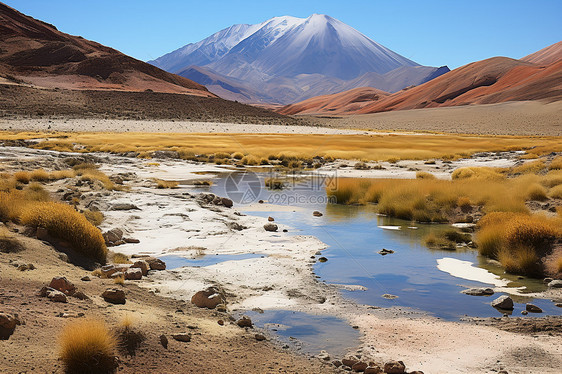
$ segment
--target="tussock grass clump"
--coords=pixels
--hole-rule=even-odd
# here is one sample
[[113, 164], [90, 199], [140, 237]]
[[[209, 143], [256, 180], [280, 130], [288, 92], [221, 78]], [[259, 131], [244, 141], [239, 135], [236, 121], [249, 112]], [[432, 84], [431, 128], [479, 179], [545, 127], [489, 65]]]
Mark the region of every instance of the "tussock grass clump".
[[486, 215], [479, 221], [478, 247], [481, 254], [498, 260], [506, 267], [506, 271], [524, 275], [539, 276], [542, 272], [542, 265], [539, 260], [550, 252], [554, 240], [562, 236], [562, 222], [556, 218], [548, 218], [544, 216], [502, 212], [494, 212]]
[[31, 180], [43, 182], [49, 181], [50, 179], [50, 174], [46, 171], [43, 169], [39, 169], [32, 171], [30, 174]]
[[430, 248], [449, 250], [455, 250], [456, 246], [455, 242], [451, 241], [440, 235], [436, 235], [433, 233], [426, 235], [423, 240], [426, 246]]
[[76, 173], [73, 169], [68, 169], [66, 170], [60, 170], [54, 171], [49, 174], [49, 179], [52, 180], [58, 180], [71, 178], [75, 177]]
[[38, 201], [48, 201], [50, 198], [49, 192], [45, 190], [42, 185], [36, 182], [31, 182], [24, 190], [25, 196], [27, 200]]
[[495, 180], [500, 180], [505, 179], [505, 175], [502, 173], [502, 169], [486, 167], [463, 167], [455, 170], [451, 175], [452, 179], [472, 179]]
[[178, 188], [179, 184], [179, 182], [175, 181], [168, 181], [157, 179], [156, 181], [158, 190], [159, 189], [174, 189]]
[[118, 253], [113, 253], [111, 256], [111, 262], [113, 262], [115, 264], [130, 264], [131, 262], [128, 256], [122, 253], [120, 253], [116, 252]]
[[31, 178], [31, 176], [29, 172], [23, 171], [19, 171], [14, 174], [14, 177], [17, 182], [26, 184], [30, 182]]
[[66, 368], [66, 373], [110, 373], [114, 372], [116, 367], [115, 356], [115, 350], [117, 343], [115, 336], [112, 335], [103, 322], [91, 319], [72, 321], [65, 326], [59, 338], [59, 355]]
[[194, 184], [192, 185], [197, 186], [212, 186], [213, 184], [213, 182], [208, 180], [198, 180], [192, 183]]
[[553, 187], [549, 192], [549, 196], [554, 199], [562, 199], [562, 185], [560, 185]]
[[133, 318], [127, 313], [122, 319], [118, 328], [117, 339], [118, 337], [118, 346], [120, 351], [130, 356], [134, 356], [137, 350], [145, 339], [145, 337], [143, 333], [135, 328]]
[[435, 175], [432, 174], [427, 172], [418, 171], [417, 173], [416, 171], [416, 179], [436, 179]]
[[547, 189], [541, 185], [537, 183], [534, 183], [527, 188], [526, 195], [526, 199], [528, 200], [539, 201], [543, 201], [547, 199]]
[[231, 154], [230, 157], [236, 159], [236, 160], [240, 160], [243, 159], [244, 155], [243, 153], [239, 152], [235, 152]]
[[22, 224], [34, 227], [42, 227], [46, 229], [51, 236], [56, 237], [67, 242], [76, 250], [86, 256], [94, 259], [101, 263], [105, 263], [107, 254], [107, 249], [101, 232], [94, 226], [81, 214], [76, 211], [70, 206], [62, 203], [52, 202], [25, 203], [25, 207], [21, 213], [19, 220]]
[[545, 162], [542, 160], [537, 160], [535, 161], [527, 162], [515, 167], [512, 169], [512, 173], [517, 174], [527, 174], [532, 173], [534, 174], [546, 168]]
[[0, 227], [0, 252], [5, 253], [15, 253], [24, 250], [24, 248], [17, 238], [8, 230], [4, 227]]
[[552, 160], [549, 166], [549, 169], [552, 170], [562, 170], [562, 156], [558, 156]]
[[99, 226], [103, 221], [105, 217], [103, 213], [99, 211], [92, 211], [87, 209], [82, 212], [82, 213], [85, 217], [91, 224], [95, 226]]
[[248, 156], [244, 156], [241, 160], [242, 165], [255, 166], [260, 164], [260, 159], [255, 156], [249, 155]]

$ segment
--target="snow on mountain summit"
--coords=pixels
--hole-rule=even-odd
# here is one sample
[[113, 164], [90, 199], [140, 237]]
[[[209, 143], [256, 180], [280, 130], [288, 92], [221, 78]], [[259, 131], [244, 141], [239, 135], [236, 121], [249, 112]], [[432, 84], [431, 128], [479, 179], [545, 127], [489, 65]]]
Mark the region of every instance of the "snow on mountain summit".
[[301, 74], [321, 74], [344, 79], [351, 79], [368, 72], [383, 74], [398, 67], [418, 65], [370, 39], [346, 24], [327, 15], [314, 14], [307, 18], [300, 18], [288, 16], [276, 17], [255, 25], [235, 25], [220, 31], [197, 43], [190, 44], [150, 62], [167, 71], [178, 73], [192, 65], [207, 66], [216, 72], [240, 79], [247, 79], [253, 74], [260, 77], [295, 76]]

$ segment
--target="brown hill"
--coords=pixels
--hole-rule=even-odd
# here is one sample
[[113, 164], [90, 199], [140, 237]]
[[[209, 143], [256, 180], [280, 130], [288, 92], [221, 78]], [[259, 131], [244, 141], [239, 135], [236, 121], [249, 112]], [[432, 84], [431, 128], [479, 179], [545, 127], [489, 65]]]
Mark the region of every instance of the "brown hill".
[[562, 58], [562, 41], [551, 45], [527, 56], [521, 58], [522, 61], [529, 62], [541, 65], [546, 65], [554, 63]]
[[319, 96], [308, 99], [295, 104], [286, 106], [277, 111], [286, 115], [301, 114], [343, 114], [356, 112], [365, 106], [389, 96], [389, 93], [370, 87], [361, 87], [335, 94]]
[[54, 26], [25, 15], [0, 2], [0, 75], [13, 82], [30, 84], [42, 87], [76, 89], [101, 89], [131, 91], [143, 91], [148, 89], [159, 92], [180, 93], [210, 97], [214, 97], [205, 87], [190, 80], [161, 70], [151, 65], [125, 55], [118, 51], [95, 42], [60, 32]]
[[314, 98], [282, 108], [278, 112], [288, 114], [324, 114], [328, 113], [347, 114], [363, 114], [398, 110], [427, 108], [476, 104], [488, 104], [512, 101], [544, 100], [550, 102], [562, 99], [562, 41], [519, 60], [503, 57], [496, 57], [468, 64], [449, 72], [421, 85], [395, 93], [384, 98], [378, 97], [370, 102], [362, 102], [360, 107], [353, 109], [345, 104], [353, 101], [353, 90], [343, 92], [338, 94]]

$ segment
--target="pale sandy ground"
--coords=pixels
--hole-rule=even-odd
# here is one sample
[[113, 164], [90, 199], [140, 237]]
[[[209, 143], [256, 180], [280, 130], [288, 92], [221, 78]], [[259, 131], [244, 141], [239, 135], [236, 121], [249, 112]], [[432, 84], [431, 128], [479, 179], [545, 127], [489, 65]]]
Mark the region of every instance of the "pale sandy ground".
[[340, 128], [348, 128], [390, 131], [396, 130], [480, 134], [503, 135], [529, 135], [562, 136], [562, 101], [547, 104], [537, 101], [529, 101], [527, 102], [511, 102], [494, 104], [396, 111], [363, 115], [348, 116], [337, 119], [318, 119], [318, 123]]
[[[128, 236], [140, 239], [141, 244], [127, 244], [112, 249], [129, 254], [173, 254], [192, 258], [201, 253], [214, 255], [254, 253], [260, 257], [236, 261], [229, 261], [206, 267], [189, 267], [161, 272], [150, 276], [144, 286], [168, 296], [189, 300], [193, 293], [216, 282], [226, 288], [230, 309], [284, 309], [339, 316], [358, 326], [363, 336], [360, 342], [364, 357], [372, 357], [378, 360], [402, 359], [411, 370], [421, 369], [428, 373], [490, 373], [505, 368], [511, 373], [558, 373], [561, 364], [562, 342], [559, 338], [541, 334], [527, 336], [510, 333], [494, 328], [459, 322], [445, 322], [431, 317], [414, 317], [410, 314], [383, 310], [373, 310], [340, 297], [337, 285], [328, 285], [314, 279], [312, 256], [327, 246], [312, 236], [291, 236], [292, 227], [280, 225], [280, 229], [287, 228], [289, 233], [270, 233], [263, 230], [264, 218], [237, 215], [235, 209], [218, 208], [214, 209], [202, 208], [187, 192], [185, 187], [174, 190], [158, 190], [150, 179], [153, 175], [163, 179], [202, 179], [201, 175], [192, 172], [217, 171], [217, 166], [172, 160], [159, 160], [160, 166], [149, 166], [147, 161], [103, 154], [103, 171], [108, 173], [133, 172], [137, 175], [129, 192], [113, 192], [96, 196], [99, 207], [107, 217], [102, 228], [122, 227]], [[23, 159], [56, 157], [58, 153], [18, 148], [5, 148], [4, 157]], [[124, 211], [111, 211], [111, 205], [119, 202], [134, 203], [140, 210]], [[248, 228], [239, 232], [228, 228], [233, 221]], [[395, 166], [389, 173], [401, 168]]]
[[22, 119], [0, 119], [0, 130], [27, 131], [63, 131], [86, 132], [147, 132], [170, 133], [242, 133], [259, 134], [263, 133], [272, 134], [362, 134], [367, 132], [360, 130], [331, 128], [318, 126], [291, 126], [225, 123], [177, 121], [169, 120], [128, 120], [106, 119]]

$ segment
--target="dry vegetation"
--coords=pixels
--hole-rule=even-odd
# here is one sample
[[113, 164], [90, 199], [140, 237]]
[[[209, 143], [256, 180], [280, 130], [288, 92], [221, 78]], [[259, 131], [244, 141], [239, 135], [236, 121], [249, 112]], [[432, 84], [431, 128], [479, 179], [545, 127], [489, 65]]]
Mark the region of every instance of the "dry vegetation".
[[[49, 133], [50, 134], [1, 132], [0, 139], [13, 140], [37, 139], [41, 137], [50, 138], [33, 146], [38, 148], [65, 151], [94, 152], [113, 152], [118, 153], [135, 152], [141, 157], [150, 157], [151, 152], [159, 150], [177, 151], [182, 158], [188, 159], [202, 155], [209, 162], [209, 156], [213, 154], [213, 160], [224, 160], [231, 157], [237, 160], [245, 160], [245, 165], [257, 165], [272, 159], [283, 159], [282, 155], [299, 160], [311, 159], [315, 156], [344, 159], [397, 161], [403, 159], [451, 159], [468, 156], [476, 152], [518, 150], [534, 147], [533, 152], [539, 156], [555, 151], [562, 151], [562, 145], [557, 137], [474, 136], [450, 135], [341, 135], [263, 134], [213, 134], [117, 133]], [[83, 145], [84, 149], [75, 149], [76, 144]]]
[[[544, 264], [545, 259], [552, 251], [555, 242], [562, 240], [562, 206], [557, 207], [558, 216], [534, 215], [528, 203], [562, 198], [562, 171], [556, 167], [559, 157], [549, 164], [544, 158], [507, 169], [475, 167], [456, 169], [452, 175], [452, 180], [438, 180], [419, 173], [416, 180], [339, 178], [326, 188], [327, 194], [335, 197], [340, 204], [376, 204], [380, 213], [399, 218], [421, 222], [471, 222], [476, 216], [485, 215], [479, 222], [477, 240], [478, 247], [481, 254], [499, 260], [509, 273], [542, 276], [546, 268], [557, 268], [562, 259], [555, 257], [547, 261], [553, 261], [555, 265]], [[467, 243], [469, 238], [453, 230], [440, 236], [430, 235], [424, 239], [427, 246], [454, 250], [457, 243]]]
[[59, 339], [60, 357], [64, 364], [67, 373], [110, 373], [114, 371], [116, 365], [115, 360], [115, 350], [117, 343], [115, 336], [112, 335], [103, 322], [96, 320], [87, 319], [70, 322], [63, 330]]

